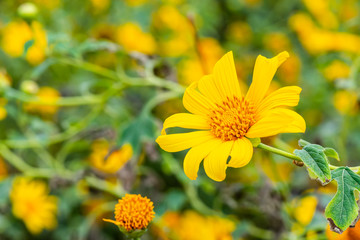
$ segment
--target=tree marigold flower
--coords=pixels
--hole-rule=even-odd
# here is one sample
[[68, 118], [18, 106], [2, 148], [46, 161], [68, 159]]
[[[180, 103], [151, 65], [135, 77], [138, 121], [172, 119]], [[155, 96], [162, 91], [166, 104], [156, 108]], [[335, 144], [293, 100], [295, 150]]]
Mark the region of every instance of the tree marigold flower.
[[19, 177], [14, 180], [11, 192], [10, 193], [10, 199], [12, 203], [12, 211], [14, 215], [18, 218], [23, 220], [27, 228], [31, 233], [35, 234], [39, 234], [44, 229], [50, 230], [55, 228], [57, 224], [56, 217], [57, 209], [57, 203], [58, 199], [54, 196], [48, 195], [49, 190], [46, 184], [42, 181], [32, 180], [25, 177]]
[[152, 201], [146, 197], [142, 197], [141, 195], [130, 194], [126, 194], [123, 198], [118, 200], [118, 202], [115, 207], [115, 221], [108, 219], [102, 219], [105, 221], [113, 223], [118, 226], [120, 230], [124, 230], [127, 232], [131, 232], [137, 230], [145, 230], [154, 217], [155, 212], [153, 210], [154, 206]]
[[[283, 52], [273, 58], [269, 59], [259, 55], [256, 60], [252, 83], [247, 94], [243, 97], [237, 77], [232, 52], [229, 52], [216, 63], [212, 74], [204, 76], [198, 81], [191, 84], [186, 90], [183, 97], [183, 105], [190, 113], [179, 113], [171, 116], [165, 120], [161, 135], [156, 140], [162, 149], [171, 152], [176, 152], [191, 148], [184, 159], [184, 172], [192, 180], [196, 179], [200, 163], [204, 158], [204, 166], [206, 174], [215, 181], [225, 180], [227, 167], [239, 168], [245, 166], [251, 160], [253, 153], [253, 147], [249, 138], [258, 138], [270, 136], [285, 132], [289, 133], [304, 132], [306, 127], [304, 119], [300, 115], [284, 107], [296, 106], [299, 101], [300, 88], [296, 86], [283, 87], [266, 96], [270, 83], [277, 69], [289, 56], [288, 52]], [[201, 130], [187, 133], [181, 133], [167, 135], [165, 129], [176, 127]]]

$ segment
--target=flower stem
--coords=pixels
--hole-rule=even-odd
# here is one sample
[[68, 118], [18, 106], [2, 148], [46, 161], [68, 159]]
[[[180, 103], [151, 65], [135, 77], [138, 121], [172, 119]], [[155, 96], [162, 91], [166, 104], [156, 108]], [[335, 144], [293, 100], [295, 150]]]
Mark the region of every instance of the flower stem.
[[[299, 162], [303, 162], [300, 157], [297, 156], [293, 154], [282, 150], [265, 144], [261, 143], [257, 146], [259, 148], [275, 154], [286, 157], [287, 158], [295, 160]], [[357, 167], [349, 167], [351, 170], [357, 172], [355, 173], [359, 173], [360, 169], [360, 166], [355, 166]], [[337, 169], [338, 168], [342, 166], [336, 166], [329, 164], [330, 169], [333, 170]]]

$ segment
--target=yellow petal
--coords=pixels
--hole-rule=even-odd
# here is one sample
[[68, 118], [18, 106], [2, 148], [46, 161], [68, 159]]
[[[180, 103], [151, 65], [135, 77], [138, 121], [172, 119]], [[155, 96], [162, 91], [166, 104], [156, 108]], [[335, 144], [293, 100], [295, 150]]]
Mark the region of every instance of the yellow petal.
[[253, 153], [253, 148], [252, 144], [249, 139], [248, 139], [244, 137], [237, 139], [235, 142], [231, 151], [231, 158], [229, 162], [228, 166], [236, 168], [242, 167], [248, 164], [250, 161], [252, 157]]
[[162, 135], [166, 135], [166, 131], [165, 130], [172, 127], [178, 127], [192, 129], [210, 129], [209, 123], [208, 122], [208, 118], [204, 116], [191, 114], [187, 113], [179, 113], [171, 116], [166, 119], [163, 125], [163, 128], [161, 133]]
[[183, 165], [185, 174], [192, 180], [196, 180], [197, 176], [198, 169], [201, 162], [210, 152], [222, 143], [220, 139], [215, 138], [211, 140], [203, 143], [190, 149], [186, 156], [185, 157]]
[[246, 99], [252, 102], [256, 107], [264, 97], [269, 87], [271, 81], [276, 72], [277, 69], [289, 56], [288, 52], [285, 51], [270, 59], [269, 59], [260, 55], [257, 58], [255, 64], [253, 75], [252, 83], [246, 96]]
[[209, 114], [209, 110], [215, 108], [216, 106], [211, 101], [196, 90], [197, 84], [197, 82], [194, 82], [186, 89], [183, 98], [183, 104], [186, 109], [190, 112], [194, 114], [202, 115], [206, 116]]
[[228, 141], [222, 143], [216, 148], [213, 149], [205, 159], [204, 162], [204, 166], [206, 174], [212, 179], [216, 181], [222, 181], [224, 180], [226, 176], [227, 160], [230, 154], [230, 152], [234, 142], [232, 141]]
[[256, 110], [256, 119], [260, 119], [261, 117], [265, 115], [266, 111], [277, 107], [290, 106], [295, 106], [298, 104], [299, 100], [299, 95], [302, 89], [300, 87], [294, 86], [287, 86], [289, 87], [284, 87], [277, 90], [272, 93], [263, 99]]
[[120, 225], [120, 222], [115, 221], [110, 219], [103, 219], [105, 218], [101, 219], [106, 222], [109, 222], [114, 224], [118, 226]]
[[166, 135], [162, 135], [157, 138], [156, 141], [163, 150], [170, 152], [176, 152], [184, 150], [198, 145], [214, 138], [213, 134], [208, 131], [193, 131], [195, 132], [185, 133], [174, 134]]
[[305, 132], [306, 126], [304, 119], [300, 115], [295, 112], [291, 110], [280, 108], [274, 108], [276, 109], [269, 110], [266, 116], [258, 121], [252, 126], [250, 128], [246, 134], [246, 137], [250, 138], [265, 137], [272, 136], [281, 133], [290, 133]]
[[232, 50], [226, 54], [215, 64], [213, 72], [213, 76], [215, 85], [223, 100], [224, 101], [226, 101], [228, 97], [231, 97], [236, 96], [240, 98], [241, 96], [240, 86], [237, 77], [236, 70], [234, 62]]
[[205, 75], [199, 80], [198, 85], [199, 90], [202, 94], [213, 102], [216, 103], [220, 104], [223, 100], [216, 86], [214, 77], [212, 76], [214, 75]]

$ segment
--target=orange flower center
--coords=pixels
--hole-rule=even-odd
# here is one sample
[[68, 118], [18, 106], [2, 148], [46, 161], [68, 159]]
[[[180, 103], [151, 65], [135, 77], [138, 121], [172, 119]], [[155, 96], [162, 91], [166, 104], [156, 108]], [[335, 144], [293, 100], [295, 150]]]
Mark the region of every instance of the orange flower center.
[[227, 101], [224, 101], [221, 105], [217, 104], [217, 109], [213, 110], [210, 116], [210, 122], [211, 132], [217, 137], [224, 141], [228, 141], [235, 140], [244, 136], [248, 130], [255, 122], [255, 114], [254, 105], [250, 102], [244, 99], [244, 97], [240, 98], [235, 96], [232, 98], [227, 97]]
[[128, 231], [131, 231], [137, 229], [145, 229], [154, 217], [153, 204], [147, 197], [143, 197], [140, 195], [126, 194], [123, 198], [119, 200], [115, 207], [115, 218], [117, 223]]

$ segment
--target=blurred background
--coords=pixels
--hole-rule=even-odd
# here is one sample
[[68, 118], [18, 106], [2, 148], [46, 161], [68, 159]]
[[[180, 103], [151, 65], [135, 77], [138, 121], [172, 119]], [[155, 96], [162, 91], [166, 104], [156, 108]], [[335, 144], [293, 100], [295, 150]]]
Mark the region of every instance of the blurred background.
[[250, 164], [240, 169], [228, 169], [226, 181], [218, 183], [208, 178], [201, 167], [197, 181], [190, 181], [183, 172], [182, 164], [186, 151], [173, 154], [162, 151], [154, 141], [161, 131], [163, 120], [174, 113], [184, 112], [181, 99], [186, 86], [211, 72], [216, 61], [228, 51], [233, 51], [238, 75], [244, 90], [249, 86], [256, 57], [260, 54], [270, 58], [283, 51], [288, 51], [291, 57], [279, 68], [271, 87], [271, 91], [283, 86], [298, 85], [303, 89], [297, 112], [303, 116], [307, 124], [306, 134], [287, 134], [262, 140], [266, 143], [291, 152], [295, 149], [299, 138], [336, 149], [340, 153], [341, 162], [334, 165], [359, 165], [360, 143], [359, 101], [360, 35], [359, 0], [271, 0], [267, 1], [259, 0], [85, 0], [81, 1], [59, 0], [0, 0], [0, 7], [0, 197], [0, 239], [125, 239], [115, 225], [101, 221], [103, 217], [112, 219], [115, 202], [126, 193], [134, 193], [149, 197], [154, 203], [156, 215], [143, 239], [216, 240], [241, 239], [360, 239], [359, 231], [351, 230], [341, 237], [330, 233], [323, 213], [325, 207], [336, 191], [336, 184], [330, 184], [325, 187], [309, 179], [307, 171], [292, 164], [290, 160], [257, 149]]

